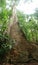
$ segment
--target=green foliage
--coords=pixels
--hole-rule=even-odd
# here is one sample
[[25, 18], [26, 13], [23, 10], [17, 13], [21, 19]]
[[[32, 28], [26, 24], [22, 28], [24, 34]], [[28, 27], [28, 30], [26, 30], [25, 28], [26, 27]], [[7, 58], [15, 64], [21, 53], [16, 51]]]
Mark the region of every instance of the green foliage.
[[7, 53], [11, 50], [12, 47], [13, 49], [14, 42], [13, 41], [7, 33], [6, 29], [8, 28], [5, 26], [6, 24], [6, 22], [3, 23], [4, 25], [0, 26], [0, 61], [3, 61], [3, 59]]
[[35, 9], [34, 17], [38, 20], [38, 8]]
[[[25, 35], [26, 39], [30, 42], [36, 42], [34, 43], [38, 42], [38, 20], [36, 24], [36, 21], [32, 18], [30, 18], [29, 22], [27, 18], [26, 18], [24, 14], [20, 13], [19, 12], [17, 16], [18, 16], [19, 25], [21, 29]], [[27, 21], [25, 20], [27, 19]]]
[[5, 7], [6, 3], [6, 0], [0, 0], [0, 7]]
[[0, 0], [0, 8], [2, 8], [0, 12], [0, 61], [2, 61], [6, 54], [7, 53], [8, 53], [13, 46], [13, 41], [7, 33], [7, 31], [8, 25], [7, 27], [9, 20], [9, 19], [11, 15], [11, 10], [6, 9], [6, 5], [4, 4], [6, 4], [6, 0]]

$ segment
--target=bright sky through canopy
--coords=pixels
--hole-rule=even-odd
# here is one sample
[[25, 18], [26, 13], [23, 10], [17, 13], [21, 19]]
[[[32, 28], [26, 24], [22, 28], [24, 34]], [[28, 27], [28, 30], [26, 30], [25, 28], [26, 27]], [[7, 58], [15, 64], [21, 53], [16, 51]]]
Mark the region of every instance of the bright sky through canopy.
[[30, 2], [30, 0], [29, 1], [25, 3], [24, 0], [21, 0], [17, 7], [17, 9], [25, 13], [26, 14], [30, 14], [34, 13], [35, 8], [38, 8], [38, 0], [33, 0], [33, 2]]

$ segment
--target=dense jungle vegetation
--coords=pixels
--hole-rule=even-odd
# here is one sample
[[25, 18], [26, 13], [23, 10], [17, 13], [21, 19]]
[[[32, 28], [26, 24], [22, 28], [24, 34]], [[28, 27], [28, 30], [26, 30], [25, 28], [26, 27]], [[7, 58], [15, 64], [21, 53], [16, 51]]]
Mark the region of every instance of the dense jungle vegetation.
[[[11, 18], [14, 14], [13, 10], [15, 5], [16, 6], [17, 6], [20, 0], [13, 0], [8, 0], [8, 2], [10, 1], [10, 5], [9, 3], [8, 4], [6, 0], [0, 0], [0, 61], [3, 59], [6, 54], [6, 52], [7, 54], [9, 50], [10, 52], [10, 50], [13, 46], [15, 42], [13, 41], [15, 40], [11, 39], [10, 34], [9, 36], [7, 29], [8, 31], [8, 26], [11, 22], [10, 23], [11, 19]], [[29, 43], [32, 42], [38, 45], [38, 9], [36, 9], [34, 14], [29, 15], [25, 14], [24, 13], [17, 10], [16, 9], [16, 13], [19, 25], [20, 28], [24, 34], [25, 38]], [[7, 5], [9, 5], [9, 8], [7, 8]], [[29, 0], [25, 1], [26, 2]], [[13, 24], [13, 19], [12, 22]]]

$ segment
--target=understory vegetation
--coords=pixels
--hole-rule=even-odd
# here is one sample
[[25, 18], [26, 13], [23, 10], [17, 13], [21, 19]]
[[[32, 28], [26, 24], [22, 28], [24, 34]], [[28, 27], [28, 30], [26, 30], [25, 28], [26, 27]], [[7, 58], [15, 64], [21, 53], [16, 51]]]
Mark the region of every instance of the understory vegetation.
[[[2, 61], [7, 53], [11, 50], [11, 48], [13, 48], [14, 45], [14, 40], [13, 39], [11, 39], [10, 35], [9, 35], [7, 30], [8, 30], [8, 24], [10, 23], [10, 20], [13, 15], [15, 15], [15, 13], [13, 13], [13, 9], [14, 9], [15, 12], [14, 6], [16, 6], [18, 4], [19, 0], [13, 0], [13, 1], [12, 0], [9, 0], [10, 1], [10, 5], [8, 3], [6, 3], [6, 0], [0, 0], [0, 61]], [[37, 12], [38, 10], [33, 15], [27, 15], [22, 13], [22, 12], [18, 11], [16, 12], [17, 18], [18, 19], [19, 26], [21, 30], [24, 33], [25, 38], [27, 40], [27, 42], [31, 43], [30, 42], [36, 43], [35, 44], [38, 44], [38, 13]], [[7, 4], [9, 5], [9, 8], [6, 8]], [[13, 5], [11, 5], [12, 2], [15, 1]], [[13, 9], [12, 8], [13, 7]], [[12, 14], [14, 14], [12, 15]], [[11, 7], [11, 8], [10, 7]], [[36, 13], [37, 13], [37, 14]], [[13, 21], [13, 20], [12, 21]]]
[[10, 37], [10, 34], [9, 36], [7, 32], [8, 26], [9, 18], [11, 15], [11, 10], [6, 9], [6, 1], [0, 0], [0, 61], [2, 62], [4, 58], [9, 51], [9, 49], [10, 51], [13, 46], [13, 41]]
[[19, 12], [18, 15], [18, 17], [19, 25], [25, 36], [27, 40], [27, 41], [32, 42], [38, 43], [38, 20], [37, 20], [32, 16], [28, 16], [28, 19], [26, 14], [26, 16], [23, 14]]

